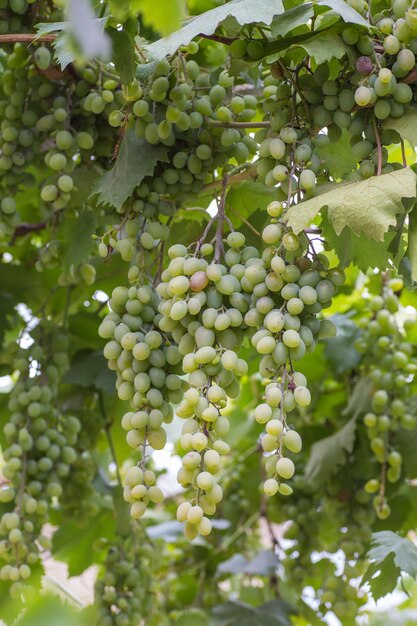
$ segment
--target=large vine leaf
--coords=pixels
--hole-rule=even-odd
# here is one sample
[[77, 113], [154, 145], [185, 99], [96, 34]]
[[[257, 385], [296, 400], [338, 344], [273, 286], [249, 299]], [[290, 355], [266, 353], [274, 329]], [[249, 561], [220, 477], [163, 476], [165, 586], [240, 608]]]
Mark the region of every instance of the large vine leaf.
[[260, 209], [264, 211], [269, 203], [276, 198], [276, 190], [256, 181], [245, 181], [231, 186], [226, 197], [226, 211], [235, 227], [239, 227], [245, 219], [248, 219], [256, 210]]
[[95, 232], [97, 224], [96, 219], [96, 214], [92, 211], [82, 211], [76, 219], [65, 219], [60, 226], [58, 230], [58, 237], [61, 241], [63, 246], [63, 252], [62, 259], [63, 267], [67, 270], [73, 265], [77, 265], [89, 259], [93, 245], [93, 241], [92, 236]]
[[414, 578], [417, 577], [417, 547], [409, 540], [398, 535], [390, 531], [373, 532], [371, 541], [372, 546], [368, 553], [371, 563], [364, 575], [361, 583], [369, 583], [373, 596], [376, 600], [381, 597], [394, 590], [397, 585], [398, 579], [403, 572]]
[[323, 484], [336, 469], [340, 465], [344, 463], [346, 454], [352, 452], [355, 440], [356, 424], [356, 416], [354, 416], [337, 432], [314, 443], [311, 449], [310, 456], [305, 469], [305, 479], [313, 488]]
[[354, 347], [354, 343], [360, 332], [357, 326], [349, 317], [349, 315], [340, 314], [336, 314], [331, 318], [337, 328], [337, 332], [336, 336], [325, 341], [325, 355], [333, 371], [338, 374], [344, 373], [355, 367], [360, 362], [360, 355]]
[[323, 146], [315, 148], [315, 153], [322, 161], [326, 163], [326, 168], [334, 179], [340, 179], [345, 175], [355, 171], [357, 167], [357, 160], [353, 157], [350, 144], [350, 137], [347, 131], [344, 130], [341, 137], [337, 141], [331, 142]]
[[270, 25], [274, 17], [284, 11], [283, 5], [281, 0], [232, 0], [232, 1], [217, 7], [192, 19], [184, 26], [179, 30], [166, 37], [147, 46], [148, 52], [151, 58], [161, 59], [168, 55], [172, 54], [182, 45], [187, 44], [200, 34], [209, 35], [213, 34], [219, 25], [228, 17], [234, 17], [241, 26], [255, 22]]
[[315, 60], [318, 65], [329, 61], [334, 58], [340, 59], [349, 52], [349, 49], [340, 36], [334, 33], [320, 33], [300, 45], [307, 53], [311, 57]]
[[417, 109], [411, 108], [406, 110], [400, 118], [388, 118], [383, 122], [383, 127], [397, 131], [401, 137], [409, 142], [413, 147], [417, 145]]
[[238, 624], [241, 626], [253, 626], [254, 623], [258, 626], [290, 626], [291, 622], [289, 616], [291, 612], [291, 607], [281, 600], [276, 600], [254, 607], [242, 602], [229, 601], [214, 608], [212, 613], [215, 626], [234, 626]]
[[[390, 247], [397, 234], [394, 230], [385, 233], [383, 241], [377, 241], [368, 238], [363, 235], [359, 236], [353, 233], [350, 229], [344, 228], [341, 234], [338, 236], [323, 214], [323, 219], [320, 225], [323, 235], [330, 248], [334, 250], [342, 267], [347, 267], [351, 263], [365, 273], [369, 268], [382, 267], [387, 267], [393, 255], [390, 252]], [[401, 249], [401, 255], [405, 250]]]
[[131, 7], [132, 12], [139, 11], [142, 15], [144, 22], [163, 35], [166, 35], [179, 28], [181, 20], [185, 14], [186, 0], [170, 0], [166, 2], [151, 0], [132, 0]]
[[167, 162], [167, 148], [163, 146], [154, 146], [142, 139], [137, 138], [133, 130], [125, 134], [121, 144], [118, 158], [113, 168], [100, 178], [93, 189], [91, 197], [97, 196], [97, 203], [112, 206], [118, 210], [132, 193], [136, 186], [140, 184], [144, 177], [153, 174], [157, 162]]
[[112, 43], [112, 60], [115, 66], [115, 68], [121, 80], [125, 84], [129, 83], [135, 78], [136, 62], [136, 57], [134, 37], [126, 30], [118, 30], [115, 28], [109, 27], [106, 31], [110, 36]]
[[345, 22], [355, 24], [361, 25], [369, 29], [369, 23], [354, 9], [346, 2], [343, 0], [317, 0], [317, 5], [327, 7], [335, 11]]
[[287, 10], [281, 15], [276, 16], [271, 23], [271, 33], [272, 37], [284, 37], [288, 33], [298, 27], [307, 24], [310, 19], [314, 16], [313, 2], [308, 2], [308, 3], [291, 8]]
[[416, 194], [416, 177], [411, 168], [406, 168], [379, 176], [374, 176], [366, 180], [339, 185], [320, 195], [312, 198], [292, 207], [288, 211], [288, 224], [297, 234], [309, 225], [322, 208], [327, 207], [329, 221], [338, 235], [348, 226], [357, 236], [362, 234], [371, 239], [382, 240], [389, 227], [396, 225], [396, 215], [405, 211], [401, 198], [414, 198]]

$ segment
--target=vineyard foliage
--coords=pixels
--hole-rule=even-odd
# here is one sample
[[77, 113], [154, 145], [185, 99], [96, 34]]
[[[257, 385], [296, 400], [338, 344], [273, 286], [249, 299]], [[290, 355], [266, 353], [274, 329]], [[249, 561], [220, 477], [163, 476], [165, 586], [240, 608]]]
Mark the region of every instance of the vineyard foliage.
[[[417, 524], [417, 164], [417, 10], [411, 0], [312, 0], [188, 0], [0, 0], [0, 617], [7, 625], [112, 626], [297, 626], [374, 624], [373, 606], [397, 588], [415, 592], [417, 550], [413, 541]], [[51, 585], [52, 562], [64, 561], [70, 578], [89, 571], [91, 602], [80, 602], [62, 583]], [[398, 624], [417, 623], [405, 610]]]

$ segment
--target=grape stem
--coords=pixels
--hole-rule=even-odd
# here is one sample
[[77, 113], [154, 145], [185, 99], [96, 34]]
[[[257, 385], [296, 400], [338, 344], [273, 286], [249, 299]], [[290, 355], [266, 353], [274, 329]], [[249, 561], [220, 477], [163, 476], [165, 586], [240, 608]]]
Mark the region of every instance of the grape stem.
[[50, 34], [42, 35], [37, 37], [33, 32], [28, 34], [0, 34], [0, 43], [25, 43], [44, 42], [55, 42], [57, 35], [55, 34]]
[[218, 263], [219, 262], [224, 251], [223, 242], [223, 227], [225, 219], [225, 214], [226, 194], [227, 190], [228, 178], [226, 174], [222, 181], [222, 192], [220, 198], [218, 202], [218, 211], [216, 217], [217, 221], [217, 225], [215, 237], [215, 247], [214, 262]]
[[215, 120], [207, 119], [207, 125], [213, 127], [235, 128], [240, 129], [244, 129], [269, 128], [272, 124], [268, 121], [250, 122], [223, 122]]
[[[240, 173], [227, 177], [227, 184], [230, 185], [252, 179], [256, 177], [256, 165], [255, 165]], [[215, 190], [223, 186], [223, 179], [218, 179], [214, 181], [205, 185], [202, 190], [204, 192], [210, 190]]]
[[213, 35], [215, 34], [209, 35], [201, 33], [197, 36], [199, 37], [213, 41], [225, 44], [226, 45], [231, 45], [236, 39], [237, 38], [232, 38], [220, 35]]
[[24, 236], [27, 234], [41, 230], [42, 230], [48, 226], [47, 220], [35, 223], [22, 223], [17, 226], [14, 231], [12, 239], [10, 243], [12, 246], [18, 237]]
[[382, 150], [382, 146], [378, 128], [377, 123], [375, 117], [373, 119], [373, 125], [376, 139], [377, 147], [378, 162], [377, 167], [377, 176], [381, 176], [382, 166], [382, 157], [383, 159]]

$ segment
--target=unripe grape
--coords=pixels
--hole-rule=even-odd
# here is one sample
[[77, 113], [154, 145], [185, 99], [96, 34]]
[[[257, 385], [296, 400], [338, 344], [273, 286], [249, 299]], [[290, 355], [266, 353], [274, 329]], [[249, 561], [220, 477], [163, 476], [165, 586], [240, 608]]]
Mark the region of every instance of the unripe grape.
[[291, 459], [282, 457], [277, 461], [276, 466], [276, 470], [278, 475], [285, 479], [290, 479], [294, 475], [295, 469], [294, 464]]
[[285, 445], [291, 452], [298, 453], [301, 451], [302, 445], [302, 441], [300, 435], [296, 431], [292, 430], [288, 430], [284, 436], [283, 441]]
[[274, 496], [278, 491], [279, 484], [278, 483], [275, 479], [271, 478], [272, 479], [267, 479], [264, 483], [263, 489], [265, 494], [270, 497]]
[[196, 525], [200, 523], [203, 517], [203, 511], [201, 507], [199, 506], [193, 506], [188, 510], [186, 520], [191, 524]]

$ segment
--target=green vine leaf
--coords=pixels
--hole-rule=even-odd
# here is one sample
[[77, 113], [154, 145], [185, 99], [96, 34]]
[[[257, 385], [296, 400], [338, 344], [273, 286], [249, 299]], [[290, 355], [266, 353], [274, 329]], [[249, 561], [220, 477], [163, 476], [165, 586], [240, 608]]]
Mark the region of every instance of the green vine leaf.
[[323, 33], [313, 37], [299, 45], [305, 50], [307, 54], [315, 60], [317, 64], [328, 62], [334, 58], [339, 59], [349, 53], [349, 49], [340, 36], [334, 33]]
[[372, 534], [371, 544], [371, 548], [368, 553], [368, 558], [372, 561], [364, 575], [362, 580], [362, 584], [369, 583], [373, 596], [376, 600], [381, 597], [394, 590], [402, 573], [407, 574], [413, 578], [417, 578], [417, 548], [410, 540], [406, 539], [391, 531], [383, 531]]
[[370, 25], [359, 13], [346, 2], [343, 0], [317, 0], [317, 5], [327, 7], [332, 10], [336, 13], [347, 23], [356, 24], [364, 27], [369, 29]]
[[93, 189], [91, 197], [97, 197], [97, 204], [109, 205], [119, 209], [145, 177], [153, 174], [157, 162], [167, 162], [167, 147], [159, 145], [155, 146], [150, 144], [143, 139], [137, 138], [133, 130], [129, 130], [125, 135], [121, 144], [118, 158], [113, 168], [100, 178]]
[[405, 211], [401, 198], [414, 198], [416, 194], [416, 177], [411, 168], [406, 168], [379, 176], [374, 176], [366, 180], [335, 186], [329, 191], [291, 207], [287, 212], [288, 224], [297, 234], [309, 225], [322, 208], [328, 207], [328, 219], [339, 236], [345, 227], [350, 228], [357, 236], [362, 234], [371, 239], [382, 240], [389, 227], [396, 225], [396, 215]]
[[291, 8], [287, 10], [281, 15], [275, 17], [272, 22], [271, 27], [271, 33], [272, 37], [284, 37], [288, 33], [298, 27], [307, 24], [309, 19], [311, 19], [314, 15], [313, 2], [308, 2], [308, 3]]
[[217, 7], [203, 14], [189, 20], [189, 22], [179, 30], [166, 37], [151, 44], [146, 47], [150, 57], [156, 59], [161, 59], [168, 55], [172, 54], [182, 45], [186, 45], [200, 34], [209, 35], [213, 34], [221, 23], [229, 17], [233, 17], [241, 26], [255, 22], [270, 25], [274, 17], [284, 11], [281, 0], [232, 0], [232, 1]]
[[345, 462], [346, 453], [352, 452], [354, 444], [356, 431], [356, 416], [354, 416], [337, 432], [314, 443], [311, 449], [310, 456], [305, 469], [304, 478], [313, 488], [323, 484], [338, 467]]
[[388, 118], [384, 121], [383, 125], [385, 128], [397, 131], [401, 137], [409, 142], [413, 147], [417, 146], [417, 111], [411, 108], [406, 110], [400, 118]]

